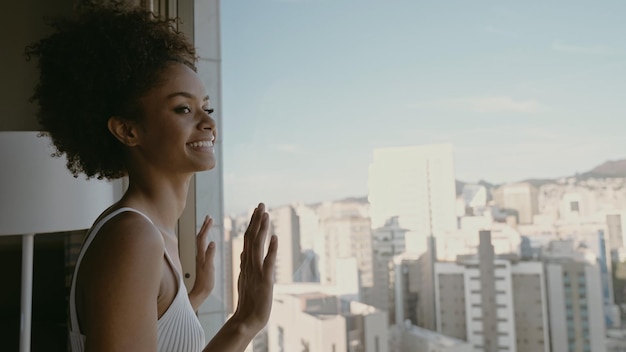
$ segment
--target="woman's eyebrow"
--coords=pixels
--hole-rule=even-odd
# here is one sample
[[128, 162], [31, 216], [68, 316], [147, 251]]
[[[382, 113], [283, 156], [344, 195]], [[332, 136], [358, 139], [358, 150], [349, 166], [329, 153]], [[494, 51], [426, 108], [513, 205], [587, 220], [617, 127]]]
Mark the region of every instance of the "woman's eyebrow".
[[[193, 99], [197, 98], [193, 94], [186, 92], [182, 91], [180, 92], [175, 92], [167, 95], [167, 99], [170, 99], [177, 96], [183, 96], [187, 98]], [[209, 96], [207, 94], [203, 99], [203, 101], [207, 101], [209, 100]]]

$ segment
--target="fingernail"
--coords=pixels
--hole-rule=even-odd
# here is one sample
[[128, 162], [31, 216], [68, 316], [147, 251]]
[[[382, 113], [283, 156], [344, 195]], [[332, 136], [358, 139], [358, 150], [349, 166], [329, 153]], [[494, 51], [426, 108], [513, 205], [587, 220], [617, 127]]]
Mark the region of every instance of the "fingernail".
[[215, 246], [215, 242], [211, 241], [209, 244], [209, 248], [213, 249]]

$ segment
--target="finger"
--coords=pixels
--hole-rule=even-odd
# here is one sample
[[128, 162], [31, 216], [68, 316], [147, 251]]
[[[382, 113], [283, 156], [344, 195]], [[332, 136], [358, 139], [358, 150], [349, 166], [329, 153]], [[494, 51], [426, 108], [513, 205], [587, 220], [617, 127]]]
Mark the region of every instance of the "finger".
[[[199, 245], [203, 244], [203, 240], [205, 239], [212, 222], [212, 218], [211, 218], [207, 215], [203, 221], [203, 223], [197, 235], [197, 242]], [[204, 242], [204, 246], [199, 247], [204, 250], [207, 244], [205, 243]]]
[[265, 213], [264, 208], [264, 204], [260, 203], [253, 213], [252, 217], [244, 236], [244, 247], [243, 249], [244, 257], [242, 260], [242, 266], [247, 267], [249, 263], [254, 263], [254, 240], [258, 231], [259, 231], [263, 214]]
[[204, 220], [200, 230], [197, 236], [197, 258], [200, 262], [205, 260], [205, 253], [207, 249], [208, 243], [209, 242], [208, 237], [209, 230], [212, 224], [212, 219], [207, 215]]
[[207, 289], [211, 292], [215, 286], [215, 265], [214, 261], [216, 250], [216, 244], [213, 240], [207, 245], [206, 256], [206, 260], [203, 264], [203, 271], [206, 275]]
[[214, 261], [216, 250], [216, 243], [213, 241], [211, 241], [208, 246], [206, 252], [206, 259], [204, 263], [205, 267], [211, 270], [214, 266]]
[[214, 241], [210, 241], [210, 242], [208, 245], [205, 254], [206, 252], [206, 262], [214, 263], [213, 262], [216, 250], [216, 245]]
[[269, 227], [269, 213], [264, 213], [262, 217], [260, 226], [259, 231], [255, 239], [255, 252], [256, 250], [255, 262], [258, 263], [258, 267], [262, 266], [264, 251], [265, 253], [265, 243]]
[[278, 246], [278, 238], [276, 235], [272, 235], [269, 246], [268, 251], [263, 263], [263, 275], [265, 280], [269, 283], [273, 283], [274, 277], [274, 272], [277, 254]]
[[259, 204], [252, 215], [250, 223], [247, 230], [245, 234], [245, 236], [250, 237], [255, 237], [255, 236], [259, 229], [262, 217], [265, 212], [265, 207], [263, 203], [259, 203]]

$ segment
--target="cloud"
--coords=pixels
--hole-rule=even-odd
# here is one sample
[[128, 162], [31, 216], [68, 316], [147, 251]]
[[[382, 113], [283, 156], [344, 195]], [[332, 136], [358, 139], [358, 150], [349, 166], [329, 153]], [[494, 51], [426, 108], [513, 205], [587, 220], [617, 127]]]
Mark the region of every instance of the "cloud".
[[507, 96], [492, 96], [488, 97], [451, 98], [437, 100], [430, 103], [419, 103], [413, 107], [424, 107], [429, 105], [441, 108], [450, 108], [458, 110], [463, 110], [482, 113], [513, 112], [524, 113], [534, 113], [539, 112], [542, 108], [541, 104], [535, 100], [516, 100]]
[[626, 51], [611, 47], [598, 45], [596, 46], [584, 46], [565, 44], [558, 42], [552, 44], [552, 50], [559, 52], [572, 53], [590, 55], [608, 56], [609, 55], [621, 55], [626, 54]]

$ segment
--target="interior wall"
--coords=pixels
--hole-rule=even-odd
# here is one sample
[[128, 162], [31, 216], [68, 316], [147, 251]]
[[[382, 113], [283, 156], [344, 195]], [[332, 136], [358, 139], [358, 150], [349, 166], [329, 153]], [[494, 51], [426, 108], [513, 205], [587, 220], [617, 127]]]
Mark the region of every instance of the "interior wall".
[[22, 131], [37, 130], [39, 125], [35, 116], [35, 106], [29, 102], [37, 79], [35, 62], [27, 62], [23, 53], [26, 46], [47, 34], [50, 30], [42, 19], [46, 16], [57, 16], [70, 13], [73, 7], [73, 0], [9, 0], [6, 5], [8, 9], [0, 22], [0, 45], [2, 52], [0, 59], [0, 76], [2, 80], [0, 87], [0, 131]]

